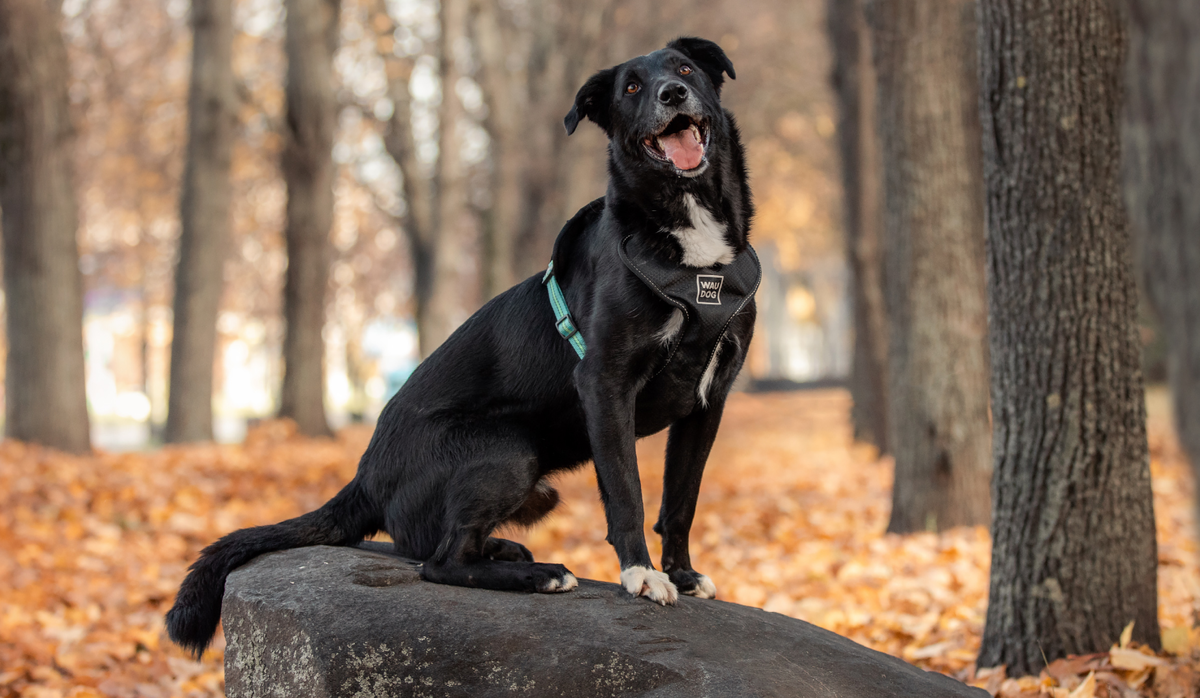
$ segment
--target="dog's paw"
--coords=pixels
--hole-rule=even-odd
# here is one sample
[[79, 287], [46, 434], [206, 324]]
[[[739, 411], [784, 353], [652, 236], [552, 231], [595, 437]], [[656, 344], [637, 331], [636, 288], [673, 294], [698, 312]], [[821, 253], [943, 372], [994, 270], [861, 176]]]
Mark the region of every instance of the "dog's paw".
[[560, 593], [570, 591], [578, 586], [578, 579], [562, 565], [552, 564], [536, 565], [535, 574], [535, 590], [540, 593]]
[[644, 596], [661, 605], [673, 605], [677, 601], [678, 593], [676, 587], [667, 574], [657, 571], [650, 567], [634, 566], [622, 570], [620, 577], [621, 584], [629, 593], [635, 596]]
[[676, 586], [680, 593], [700, 598], [709, 599], [715, 598], [717, 590], [715, 584], [707, 576], [691, 570], [673, 570], [669, 575], [672, 581]]
[[493, 537], [489, 537], [486, 541], [483, 548], [483, 555], [494, 560], [517, 562], [534, 562], [533, 554], [524, 546], [513, 541]]

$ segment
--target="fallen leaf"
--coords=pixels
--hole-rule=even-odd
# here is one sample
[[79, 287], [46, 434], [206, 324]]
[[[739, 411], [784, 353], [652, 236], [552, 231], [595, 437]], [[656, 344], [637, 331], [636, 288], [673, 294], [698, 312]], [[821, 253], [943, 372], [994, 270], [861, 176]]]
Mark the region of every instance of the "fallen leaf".
[[1114, 668], [1129, 671], [1139, 671], [1151, 667], [1162, 666], [1168, 663], [1165, 659], [1133, 649], [1112, 648], [1109, 653], [1110, 662]]
[[1068, 698], [1094, 698], [1096, 691], [1096, 680], [1094, 672], [1090, 672], [1084, 681], [1069, 694]]
[[1135, 621], [1130, 621], [1124, 628], [1120, 634], [1119, 647], [1123, 649], [1127, 648], [1131, 640], [1133, 628], [1134, 628]]

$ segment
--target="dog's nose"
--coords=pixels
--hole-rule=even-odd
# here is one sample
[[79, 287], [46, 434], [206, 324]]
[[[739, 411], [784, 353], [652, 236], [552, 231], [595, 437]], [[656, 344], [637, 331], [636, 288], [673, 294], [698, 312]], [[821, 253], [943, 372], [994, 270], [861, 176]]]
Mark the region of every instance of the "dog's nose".
[[661, 103], [668, 106], [676, 106], [682, 103], [688, 96], [688, 89], [682, 82], [674, 81], [663, 86], [658, 93], [658, 98]]

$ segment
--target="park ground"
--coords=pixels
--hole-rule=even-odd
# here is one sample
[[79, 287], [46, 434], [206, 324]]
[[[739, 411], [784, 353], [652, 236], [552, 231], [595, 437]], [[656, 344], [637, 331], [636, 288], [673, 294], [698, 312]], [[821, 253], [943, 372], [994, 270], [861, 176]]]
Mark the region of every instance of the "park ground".
[[[1157, 656], [1131, 643], [1098, 655], [1056, 662], [1040, 677], [1007, 680], [1002, 671], [976, 671], [973, 665], [984, 623], [990, 546], [984, 527], [902, 537], [885, 534], [890, 500], [891, 462], [850, 439], [848, 395], [838, 390], [732, 396], [707, 471], [692, 538], [695, 567], [714, 578], [720, 598], [803, 619], [929, 669], [944, 672], [1004, 696], [1195, 698], [1200, 666], [1200, 575], [1190, 472], [1172, 432], [1166, 393], [1149, 392], [1151, 462], [1159, 540], [1159, 598], [1165, 650]], [[186, 568], [205, 544], [236, 528], [279, 521], [319, 506], [350, 478], [371, 433], [367, 427], [346, 428], [333, 441], [299, 438], [286, 422], [268, 422], [252, 430], [243, 444], [175, 447], [142, 453], [100, 453], [79, 459], [12, 442], [0, 443], [0, 698], [222, 696], [222, 640], [197, 663], [169, 643], [161, 623]], [[605, 524], [590, 468], [558, 479], [564, 502], [548, 521], [529, 531], [509, 533], [529, 546], [538, 559], [564, 563], [579, 576], [616, 581], [616, 559], [604, 540]], [[649, 529], [657, 513], [665, 436], [639, 443], [651, 555], [658, 556], [657, 538]]]

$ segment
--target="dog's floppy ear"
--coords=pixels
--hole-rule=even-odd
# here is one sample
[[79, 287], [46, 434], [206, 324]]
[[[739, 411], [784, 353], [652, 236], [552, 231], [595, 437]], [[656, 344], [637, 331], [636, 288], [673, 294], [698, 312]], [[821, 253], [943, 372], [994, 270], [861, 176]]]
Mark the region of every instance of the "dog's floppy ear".
[[709, 78], [719, 93], [724, 80], [723, 73], [727, 73], [731, 79], [736, 79], [734, 66], [721, 47], [712, 41], [694, 37], [680, 37], [669, 43], [666, 48], [681, 52], [694, 62]]
[[573, 134], [582, 119], [589, 118], [607, 133], [611, 131], [611, 116], [610, 112], [616, 71], [612, 67], [598, 72], [590, 78], [577, 93], [573, 107], [563, 120], [569, 136]]

